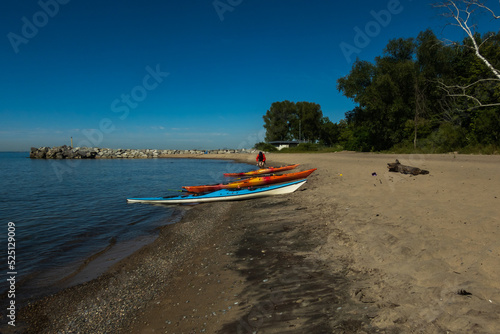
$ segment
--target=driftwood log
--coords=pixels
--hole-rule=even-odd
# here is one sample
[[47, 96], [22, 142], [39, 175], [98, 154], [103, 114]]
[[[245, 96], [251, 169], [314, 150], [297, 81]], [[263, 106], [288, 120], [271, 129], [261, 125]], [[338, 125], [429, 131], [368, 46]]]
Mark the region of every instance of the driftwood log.
[[396, 159], [396, 163], [388, 163], [388, 168], [390, 172], [399, 172], [405, 174], [410, 174], [414, 175], [423, 174], [429, 174], [429, 171], [420, 169], [420, 168], [403, 165]]

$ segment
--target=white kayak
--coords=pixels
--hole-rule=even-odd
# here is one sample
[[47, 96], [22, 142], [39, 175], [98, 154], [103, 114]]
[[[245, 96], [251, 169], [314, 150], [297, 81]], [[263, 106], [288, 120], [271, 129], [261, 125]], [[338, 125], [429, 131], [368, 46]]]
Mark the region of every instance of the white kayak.
[[167, 204], [199, 203], [220, 201], [241, 200], [268, 196], [286, 194], [294, 192], [308, 180], [303, 179], [292, 182], [272, 185], [256, 188], [250, 188], [230, 190], [231, 189], [223, 189], [205, 194], [195, 194], [170, 197], [137, 198], [128, 198], [126, 202], [131, 203]]

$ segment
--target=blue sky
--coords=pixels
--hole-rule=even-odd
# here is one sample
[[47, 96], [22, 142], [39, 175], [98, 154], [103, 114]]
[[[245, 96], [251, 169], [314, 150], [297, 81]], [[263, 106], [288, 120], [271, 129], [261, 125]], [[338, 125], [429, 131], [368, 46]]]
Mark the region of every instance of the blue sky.
[[[0, 151], [13, 150], [27, 151], [31, 147], [69, 145], [72, 136], [74, 146], [89, 146], [119, 148], [190, 149], [247, 148], [264, 139], [263, 117], [272, 102], [286, 100], [320, 103], [324, 116], [337, 123], [354, 104], [336, 91], [336, 79], [348, 74], [356, 57], [371, 61], [380, 54], [390, 38], [415, 37], [427, 28], [433, 29], [438, 37], [463, 36], [451, 27], [445, 28], [446, 22], [426, 1], [397, 0], [371, 1], [225, 0], [171, 1], [149, 0], [135, 1], [27, 0], [23, 1], [5, 0], [0, 4], [2, 41], [0, 45]], [[358, 31], [369, 32], [366, 39], [356, 38]], [[346, 46], [352, 46], [351, 53], [346, 53]]]

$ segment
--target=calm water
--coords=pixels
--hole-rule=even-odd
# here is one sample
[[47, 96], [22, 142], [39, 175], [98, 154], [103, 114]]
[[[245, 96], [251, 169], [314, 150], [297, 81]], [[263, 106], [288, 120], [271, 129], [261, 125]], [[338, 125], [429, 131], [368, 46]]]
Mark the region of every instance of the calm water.
[[[27, 159], [28, 153], [0, 153], [0, 216], [1, 220], [0, 235], [0, 257], [2, 277], [9, 271], [7, 265], [7, 238], [9, 221], [15, 224], [17, 282], [25, 281], [24, 286], [50, 284], [55, 277], [64, 277], [81, 264], [83, 260], [112, 244], [126, 245], [126, 249], [137, 248], [154, 238], [156, 228], [177, 221], [185, 208], [181, 206], [157, 206], [126, 203], [126, 197], [150, 197], [176, 195], [183, 185], [209, 184], [224, 181], [223, 172], [255, 170], [253, 166], [225, 161], [188, 159], [42, 160]], [[6, 279], [1, 279], [0, 293], [7, 290]]]

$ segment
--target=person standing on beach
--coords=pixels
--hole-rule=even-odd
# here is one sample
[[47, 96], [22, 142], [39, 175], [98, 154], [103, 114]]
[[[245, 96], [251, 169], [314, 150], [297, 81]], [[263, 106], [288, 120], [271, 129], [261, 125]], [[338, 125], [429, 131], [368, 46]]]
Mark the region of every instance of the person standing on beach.
[[259, 152], [259, 153], [256, 158], [257, 163], [259, 167], [259, 168], [263, 168], [266, 161], [266, 158], [264, 153], [263, 152]]

